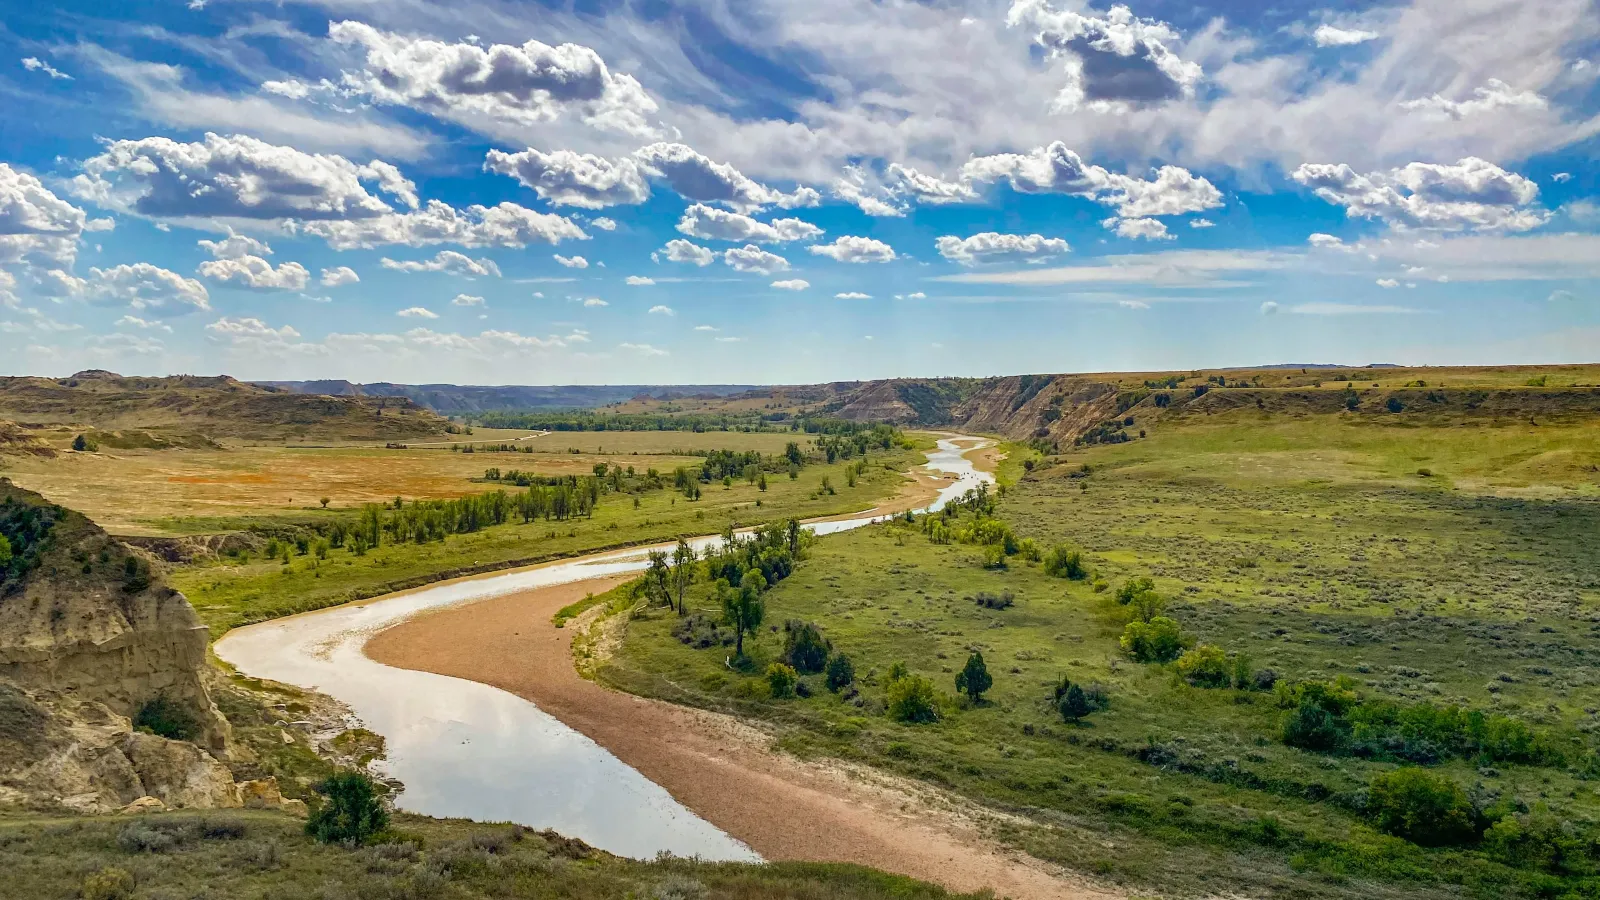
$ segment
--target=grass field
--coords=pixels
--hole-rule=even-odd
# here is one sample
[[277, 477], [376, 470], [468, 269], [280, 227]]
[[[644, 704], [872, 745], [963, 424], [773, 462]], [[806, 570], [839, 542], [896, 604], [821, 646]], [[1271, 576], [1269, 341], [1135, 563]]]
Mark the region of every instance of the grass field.
[[[849, 488], [845, 473], [847, 463], [807, 465], [794, 480], [785, 475], [769, 475], [766, 492], [741, 480], [726, 488], [718, 482], [705, 487], [701, 500], [691, 502], [668, 488], [637, 495], [606, 495], [591, 519], [499, 525], [425, 544], [384, 544], [360, 557], [345, 549], [333, 549], [325, 560], [303, 554], [284, 564], [259, 558], [242, 564], [226, 559], [179, 567], [168, 580], [186, 594], [215, 636], [238, 624], [336, 604], [459, 575], [540, 561], [604, 548], [718, 533], [731, 523], [741, 527], [794, 517], [810, 518], [864, 510], [895, 494], [906, 481], [902, 473], [925, 459], [919, 450], [898, 450], [873, 454], [865, 475]], [[464, 458], [482, 463], [513, 454], [475, 454]], [[301, 512], [301, 516], [349, 516], [349, 512]], [[832, 495], [820, 490], [825, 477], [834, 486]], [[494, 484], [472, 484], [472, 491], [493, 490]], [[463, 457], [434, 451], [436, 456]]]
[[317, 509], [325, 496], [334, 509], [394, 498], [449, 498], [486, 489], [471, 481], [490, 467], [554, 474], [588, 474], [598, 462], [666, 471], [699, 463], [697, 458], [683, 454], [716, 449], [781, 453], [790, 440], [809, 448], [812, 440], [804, 434], [717, 432], [564, 432], [517, 442], [526, 431], [479, 431], [461, 441], [484, 439], [530, 447], [536, 452], [451, 452], [451, 443], [400, 450], [368, 446], [309, 448], [258, 446], [221, 450], [107, 450], [97, 453], [64, 453], [53, 459], [17, 455], [4, 460], [4, 475], [88, 516], [118, 534], [205, 533], [230, 528], [228, 523], [209, 520], [254, 516], [298, 519]]
[[[1508, 857], [1479, 846], [1429, 850], [1377, 830], [1365, 804], [1372, 777], [1397, 768], [1393, 760], [1295, 750], [1278, 738], [1283, 713], [1270, 691], [1194, 688], [1169, 665], [1135, 663], [1117, 645], [1131, 611], [1112, 596], [1126, 580], [1148, 575], [1186, 633], [1294, 681], [1350, 677], [1365, 699], [1461, 706], [1520, 721], [1568, 753], [1568, 764], [1533, 765], [1447, 757], [1429, 768], [1454, 780], [1480, 806], [1552, 812], [1580, 835], [1600, 825], [1600, 799], [1589, 779], [1600, 686], [1590, 662], [1600, 651], [1600, 461], [1596, 425], [1407, 427], [1335, 416], [1273, 417], [1250, 411], [1155, 424], [1149, 438], [1047, 458], [1005, 492], [997, 514], [1022, 537], [1084, 548], [1094, 578], [1056, 579], [1018, 557], [1002, 572], [983, 568], [977, 546], [934, 544], [915, 526], [882, 526], [819, 540], [797, 572], [767, 594], [767, 626], [798, 618], [820, 624], [835, 649], [853, 657], [861, 694], [848, 702], [812, 678], [810, 699], [772, 700], [761, 672], [782, 650], [782, 633], [766, 627], [750, 648], [752, 676], [729, 673], [726, 648], [693, 649], [672, 637], [675, 616], [649, 611], [635, 618], [602, 679], [635, 692], [772, 719], [791, 750], [863, 761], [945, 786], [1018, 817], [1000, 837], [1041, 857], [1132, 886], [1175, 893], [1303, 897], [1592, 896], [1592, 858], [1541, 871], [1532, 852]], [[887, 673], [896, 661], [931, 679], [943, 695], [939, 723], [905, 726], [883, 714]], [[1054, 711], [1052, 686], [1062, 677], [1107, 689], [1109, 707], [1072, 726]], [[954, 680], [972, 649], [982, 651], [995, 683], [982, 706], [957, 701]], [[980, 592], [1015, 595], [1008, 609], [985, 609], [971, 600]]]

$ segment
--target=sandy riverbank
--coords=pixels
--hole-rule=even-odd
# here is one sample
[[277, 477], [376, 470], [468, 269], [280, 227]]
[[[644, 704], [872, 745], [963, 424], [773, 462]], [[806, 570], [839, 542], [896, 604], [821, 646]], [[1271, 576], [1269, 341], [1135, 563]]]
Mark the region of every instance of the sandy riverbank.
[[960, 809], [922, 787], [832, 765], [808, 763], [771, 750], [767, 734], [730, 717], [611, 691], [577, 676], [569, 648], [576, 628], [555, 628], [550, 618], [561, 607], [627, 579], [608, 578], [529, 591], [429, 613], [377, 634], [366, 646], [366, 654], [384, 664], [478, 681], [521, 696], [590, 738], [672, 794], [681, 803], [769, 859], [848, 861], [913, 876], [967, 892], [992, 886], [1001, 896], [1047, 900], [1111, 897], [985, 839]]

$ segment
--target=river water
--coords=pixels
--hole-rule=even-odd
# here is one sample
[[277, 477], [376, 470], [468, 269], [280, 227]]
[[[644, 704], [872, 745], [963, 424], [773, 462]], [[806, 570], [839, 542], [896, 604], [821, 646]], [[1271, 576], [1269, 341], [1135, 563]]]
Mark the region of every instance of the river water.
[[[386, 772], [406, 785], [396, 804], [403, 809], [431, 816], [514, 822], [554, 830], [619, 855], [648, 859], [662, 852], [719, 860], [756, 861], [755, 853], [676, 802], [666, 791], [615, 758], [611, 753], [520, 697], [476, 682], [382, 665], [366, 657], [362, 648], [372, 635], [420, 612], [536, 588], [643, 570], [650, 548], [631, 548], [442, 584], [234, 629], [214, 645], [215, 653], [243, 673], [323, 693], [347, 705], [366, 728], [385, 736], [387, 748]], [[993, 477], [976, 470], [964, 454], [974, 442], [941, 439], [923, 469], [956, 477], [927, 509], [933, 510]], [[880, 521], [865, 513], [859, 517], [807, 525], [818, 534], [832, 534]], [[702, 551], [721, 542], [713, 536], [690, 541]]]

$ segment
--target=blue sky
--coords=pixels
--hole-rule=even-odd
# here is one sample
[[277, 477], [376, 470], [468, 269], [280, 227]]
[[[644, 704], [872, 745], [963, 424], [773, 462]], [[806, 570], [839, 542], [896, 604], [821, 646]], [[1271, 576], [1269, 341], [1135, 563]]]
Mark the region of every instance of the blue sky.
[[1095, 5], [1058, 0], [637, 0], [631, 3], [176, 0], [31, 4], [5, 0], [0, 49], [0, 372], [60, 375], [91, 366], [131, 373], [476, 383], [792, 383], [894, 376], [1163, 369], [1296, 362], [1463, 364], [1600, 361], [1600, 6], [1593, 0], [1443, 0], [1298, 8], [1247, 3]]

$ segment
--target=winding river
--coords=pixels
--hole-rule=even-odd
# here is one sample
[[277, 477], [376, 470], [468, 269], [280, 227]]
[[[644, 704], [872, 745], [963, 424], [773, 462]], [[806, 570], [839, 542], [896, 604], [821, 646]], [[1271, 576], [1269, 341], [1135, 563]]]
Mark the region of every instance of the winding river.
[[[405, 784], [398, 807], [431, 816], [514, 822], [557, 831], [619, 855], [648, 859], [662, 852], [714, 860], [756, 861], [758, 855], [676, 802], [665, 790], [615, 758], [610, 752], [520, 697], [480, 683], [378, 664], [362, 652], [369, 637], [423, 611], [527, 590], [644, 570], [651, 547], [639, 547], [464, 579], [235, 629], [214, 645], [215, 653], [243, 673], [323, 693], [347, 705], [366, 728], [383, 735], [387, 743], [386, 772]], [[926, 509], [933, 510], [993, 477], [976, 469], [965, 455], [990, 444], [979, 439], [945, 438], [928, 455], [924, 471], [955, 477]], [[817, 534], [834, 534], [882, 520], [870, 511], [853, 518], [807, 524]], [[698, 551], [718, 544], [719, 536], [692, 539]]]

